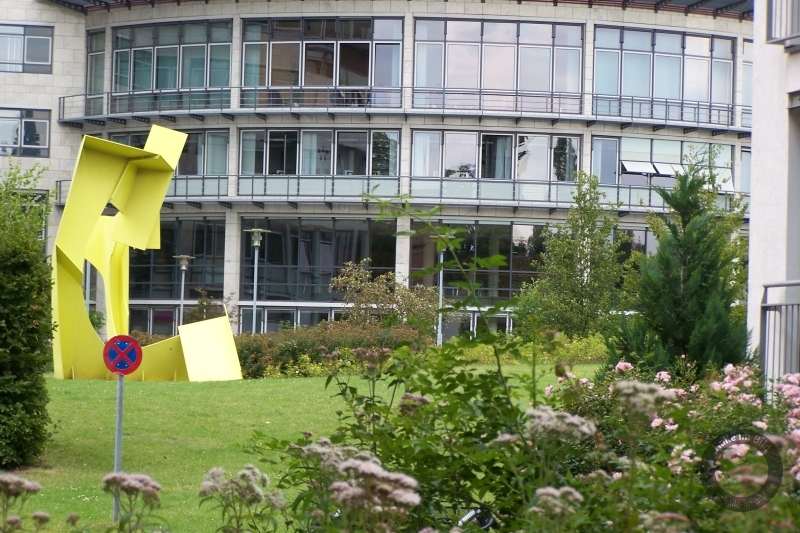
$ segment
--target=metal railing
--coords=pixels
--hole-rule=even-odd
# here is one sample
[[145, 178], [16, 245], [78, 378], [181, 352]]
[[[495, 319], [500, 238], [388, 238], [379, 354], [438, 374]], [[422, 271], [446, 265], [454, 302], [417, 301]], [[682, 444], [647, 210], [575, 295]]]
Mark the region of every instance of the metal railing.
[[345, 87], [230, 87], [210, 89], [177, 89], [120, 93], [84, 94], [59, 97], [59, 120], [63, 122], [102, 120], [117, 118], [218, 114], [327, 113], [367, 112], [371, 110], [418, 115], [441, 114], [491, 116], [513, 118], [544, 118], [554, 120], [565, 119], [709, 128], [723, 130], [730, 128], [750, 129], [752, 112], [749, 106], [731, 104], [582, 93], [537, 92], [512, 90], [462, 89], [432, 89], [405, 86], [393, 88]]
[[260, 198], [292, 202], [305, 201], [363, 201], [363, 195], [367, 193], [386, 198], [390, 198], [399, 195], [400, 177], [364, 176], [292, 176], [276, 175], [264, 176], [240, 175], [238, 179], [237, 195], [241, 197]]
[[[166, 194], [166, 198], [199, 198], [203, 197], [214, 198], [228, 197], [228, 176], [175, 176], [171, 181]], [[71, 184], [71, 180], [58, 180], [55, 185], [55, 205], [64, 206], [67, 200]]]
[[783, 44], [792, 39], [800, 38], [800, 0], [767, 0], [767, 42], [775, 44]]
[[[761, 307], [760, 330], [760, 348], [763, 360], [763, 367], [767, 381], [775, 380], [788, 373], [795, 373], [800, 372], [800, 280], [787, 281], [765, 284]], [[780, 292], [779, 298], [780, 302], [770, 302], [769, 293], [771, 289], [775, 292]]]

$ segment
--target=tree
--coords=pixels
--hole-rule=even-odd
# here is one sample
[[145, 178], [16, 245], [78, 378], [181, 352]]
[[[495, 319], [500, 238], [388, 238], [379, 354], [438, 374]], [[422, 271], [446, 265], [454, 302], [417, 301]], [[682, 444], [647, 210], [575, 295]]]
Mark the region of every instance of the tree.
[[575, 205], [570, 208], [566, 218], [545, 241], [545, 253], [542, 260], [535, 264], [541, 273], [539, 279], [523, 286], [514, 317], [524, 337], [528, 316], [535, 314], [546, 324], [559, 329], [569, 336], [586, 336], [591, 333], [608, 331], [615, 319], [613, 312], [619, 309], [622, 293], [620, 286], [625, 268], [621, 246], [628, 237], [623, 234], [614, 235], [618, 218], [611, 214], [611, 208], [601, 206], [601, 201], [605, 196], [599, 189], [597, 178], [578, 171], [574, 197]]
[[676, 186], [671, 190], [655, 188], [669, 209], [668, 214], [649, 214], [649, 223], [660, 244], [655, 255], [639, 257], [640, 276], [635, 293], [635, 315], [623, 319], [610, 357], [616, 362], [621, 357], [664, 369], [682, 354], [700, 370], [710, 366], [719, 367], [729, 363], [740, 363], [745, 359], [748, 339], [744, 313], [737, 309], [737, 302], [744, 299], [746, 278], [746, 242], [735, 234], [741, 226], [745, 207], [739, 197], [728, 198], [729, 202], [720, 206], [721, 185], [713, 164], [717, 150], [713, 147], [690, 157], [686, 172], [676, 176]]
[[35, 191], [39, 179], [44, 171], [38, 164], [29, 170], [23, 170], [18, 163], [12, 162], [0, 180], [0, 288], [0, 406], [0, 469], [7, 469], [29, 463], [43, 452], [48, 436], [49, 418], [46, 407], [49, 400], [44, 375], [52, 358], [50, 344], [54, 328], [51, 317], [51, 270], [45, 254], [45, 244], [42, 238], [50, 208], [50, 198]]
[[419, 285], [409, 288], [402, 283], [398, 283], [393, 272], [386, 273], [375, 277], [366, 268], [369, 258], [357, 263], [347, 262], [339, 275], [331, 280], [330, 291], [338, 290], [344, 292], [344, 303], [349, 304], [343, 311], [343, 319], [355, 323], [364, 325], [378, 323], [383, 323], [389, 326], [396, 324], [403, 324], [416, 330], [425, 335], [434, 336], [438, 317], [438, 293], [435, 287], [426, 287]]

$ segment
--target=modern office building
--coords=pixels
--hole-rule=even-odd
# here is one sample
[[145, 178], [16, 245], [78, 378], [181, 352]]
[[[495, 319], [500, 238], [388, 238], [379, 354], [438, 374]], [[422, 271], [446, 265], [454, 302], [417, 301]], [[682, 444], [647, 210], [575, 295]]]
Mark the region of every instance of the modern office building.
[[[364, 191], [386, 198], [408, 193], [416, 207], [442, 206], [438, 222], [467, 228], [461, 258], [503, 254], [508, 266], [476, 273], [481, 298], [488, 303], [508, 297], [535, 274], [530, 263], [540, 254], [544, 225], [563, 219], [571, 200], [577, 170], [596, 174], [637, 249], [652, 250], [656, 244], [646, 230], [645, 213], [663, 208], [651, 185], [670, 186], [686, 154], [712, 143], [723, 145], [716, 163], [729, 191], [750, 192], [753, 0], [580, 0], [576, 1], [490, 0], [298, 0], [284, 1], [0, 0], [0, 153], [48, 165], [44, 187], [54, 190], [61, 206], [68, 196], [72, 165], [83, 134], [141, 147], [152, 123], [188, 132], [188, 139], [162, 211], [161, 250], [130, 253], [131, 328], [171, 335], [175, 329], [180, 277], [175, 254], [192, 255], [186, 288], [200, 287], [216, 298], [230, 297], [243, 312], [240, 329], [249, 331], [255, 286], [258, 330], [274, 330], [282, 323], [311, 325], [336, 316], [343, 304], [327, 286], [345, 262], [370, 258], [373, 271], [392, 271], [404, 279], [438, 260], [431, 240], [394, 234], [419, 224], [408, 218], [381, 221], [375, 203], [364, 202]], [[258, 251], [258, 280], [254, 284], [251, 228], [268, 230]], [[475, 316], [466, 315], [450, 323], [449, 332], [475, 327]], [[508, 328], [507, 316], [491, 318], [491, 328]], [[435, 285], [435, 275], [410, 281]], [[49, 230], [53, 236], [60, 212], [57, 207]], [[444, 295], [456, 299], [459, 293], [447, 287]]]

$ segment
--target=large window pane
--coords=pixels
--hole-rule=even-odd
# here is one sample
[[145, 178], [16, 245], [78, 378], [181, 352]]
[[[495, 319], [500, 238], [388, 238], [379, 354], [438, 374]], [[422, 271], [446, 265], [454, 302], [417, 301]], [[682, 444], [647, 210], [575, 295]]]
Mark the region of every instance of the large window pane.
[[432, 20], [416, 20], [415, 40], [430, 40], [434, 41], [439, 40], [444, 40], [444, 21]]
[[647, 54], [641, 54], [624, 52], [623, 55], [623, 95], [627, 96], [650, 97], [650, 66], [651, 56]]
[[340, 43], [339, 48], [339, 85], [346, 86], [365, 86], [369, 85], [370, 48], [370, 43]]
[[555, 48], [554, 92], [560, 92], [579, 93], [581, 89], [581, 50], [577, 49], [571, 49]]
[[337, 134], [336, 161], [336, 175], [356, 175], [361, 176], [367, 174], [367, 155], [368, 139], [369, 133], [365, 131], [363, 132], [340, 132]]
[[207, 155], [205, 175], [227, 175], [228, 136], [230, 135], [226, 132], [209, 132], [207, 135]]
[[741, 163], [739, 185], [739, 191], [745, 193], [750, 193], [751, 171], [751, 151], [741, 151]]
[[444, 154], [444, 161], [445, 177], [476, 178], [477, 142], [477, 134], [471, 133], [445, 133]]
[[447, 53], [447, 87], [454, 88], [478, 88], [479, 76], [479, 59], [480, 45], [456, 44], [448, 44]]
[[545, 181], [549, 179], [549, 168], [548, 164], [549, 154], [549, 136], [525, 135], [519, 135], [517, 147], [517, 179], [522, 180]]
[[681, 73], [681, 58], [676, 56], [655, 55], [653, 95], [656, 98], [680, 99]]
[[23, 36], [0, 35], [0, 62], [17, 63], [23, 63]]
[[304, 74], [303, 83], [307, 86], [333, 86], [334, 58], [334, 43], [305, 43], [305, 53]]
[[488, 45], [484, 45], [483, 72], [483, 88], [490, 89], [504, 89], [513, 90], [515, 82], [515, 51], [516, 47], [512, 46]]
[[95, 94], [102, 93], [104, 88], [103, 84], [104, 80], [104, 66], [105, 54], [100, 53], [90, 55], [88, 63], [87, 90], [88, 94]]
[[513, 137], [510, 135], [483, 135], [481, 151], [481, 177], [485, 179], [511, 179], [513, 174], [512, 161], [512, 145]]
[[582, 30], [581, 26], [573, 25], [567, 25], [555, 24], [555, 33], [554, 44], [564, 46], [574, 46], [578, 47], [582, 45]]
[[551, 90], [551, 48], [520, 46], [519, 51], [520, 56], [519, 63], [519, 89], [525, 91], [539, 91], [546, 92]]
[[398, 176], [398, 170], [399, 138], [399, 132], [391, 131], [393, 132], [372, 132], [372, 141], [371, 174], [375, 176]]
[[672, 163], [679, 164], [681, 163], [681, 145], [680, 141], [674, 141], [654, 139], [652, 145], [652, 162]]
[[299, 86], [300, 82], [300, 43], [276, 43], [272, 45], [271, 54], [271, 85], [276, 86]]
[[623, 46], [623, 50], [628, 50], [651, 51], [652, 33], [639, 31], [625, 30], [623, 36], [624, 41]]
[[301, 171], [303, 175], [327, 175], [331, 174], [332, 131], [306, 131], [302, 133], [302, 164]]
[[670, 53], [675, 54], [682, 54], [682, 37], [680, 34], [664, 33], [656, 33], [655, 47], [654, 48], [656, 52]]
[[152, 82], [153, 54], [152, 49], [133, 50], [133, 71], [132, 90], [148, 90], [152, 89]]
[[595, 55], [595, 67], [594, 71], [595, 81], [595, 93], [605, 95], [619, 95], [619, 52], [603, 51], [598, 50]]
[[178, 175], [198, 175], [202, 173], [203, 149], [204, 137], [202, 133], [189, 133], [178, 163]]
[[0, 119], [0, 146], [20, 146], [20, 141], [19, 136], [20, 124], [20, 120], [6, 120]]
[[521, 23], [519, 27], [519, 42], [527, 44], [535, 44], [552, 45], [553, 39], [553, 28], [552, 24], [543, 24], [535, 23], [531, 24], [525, 23]]
[[126, 51], [116, 51], [114, 57], [114, 78], [113, 91], [129, 91], [130, 61], [130, 51], [124, 50]]
[[615, 139], [597, 139], [593, 139], [592, 154], [592, 174], [596, 176], [600, 183], [613, 184], [617, 183], [617, 170], [618, 166], [617, 157], [617, 147], [618, 141]]
[[415, 87], [442, 88], [443, 49], [443, 45], [439, 43], [418, 43], [415, 67]]
[[642, 161], [649, 162], [651, 159], [651, 143], [650, 139], [638, 138], [623, 137], [621, 141], [621, 159], [624, 161], [628, 160], [635, 161]]
[[373, 38], [383, 40], [383, 39], [390, 40], [402, 40], [403, 25], [403, 21], [396, 19], [378, 19], [373, 21], [374, 25], [374, 31]]
[[744, 63], [742, 67], [742, 105], [747, 106], [752, 106], [753, 80], [752, 72], [754, 67], [751, 63]]
[[440, 133], [436, 132], [419, 132], [414, 132], [413, 142], [412, 175], [418, 177], [440, 177], [441, 140]]
[[208, 87], [228, 87], [230, 79], [230, 45], [214, 45], [210, 47], [209, 80]]
[[618, 49], [620, 46], [620, 30], [611, 28], [595, 28], [595, 48], [607, 48]]
[[481, 37], [481, 22], [465, 21], [447, 21], [447, 32], [446, 36], [448, 41], [480, 42]]
[[241, 154], [240, 173], [247, 175], [258, 175], [264, 173], [264, 156], [265, 132], [260, 131], [254, 132], [243, 132], [241, 136]]
[[709, 98], [709, 60], [703, 59], [692, 58], [686, 57], [684, 63], [684, 100], [688, 101], [707, 102]]
[[369, 19], [360, 19], [358, 20], [339, 20], [339, 39], [367, 40], [372, 38], [372, 21]]
[[376, 87], [400, 87], [400, 44], [382, 44], [380, 43], [375, 45], [375, 57], [373, 69], [374, 75], [373, 85]]
[[160, 48], [156, 49], [156, 89], [168, 89], [177, 87], [178, 77], [178, 47], [170, 47], [168, 48]]
[[298, 136], [297, 132], [292, 131], [286, 132], [280, 132], [270, 131], [269, 136], [268, 159], [268, 174], [273, 175], [293, 175], [297, 174], [297, 168]]
[[517, 27], [516, 23], [486, 22], [485, 21], [483, 31], [483, 42], [510, 43], [516, 43]]
[[185, 46], [182, 50], [182, 87], [188, 88], [205, 86], [205, 60], [206, 46]]
[[685, 54], [689, 55], [704, 56], [710, 56], [710, 38], [704, 37], [686, 35], [685, 40]]
[[727, 61], [720, 61], [714, 60], [712, 68], [712, 102], [727, 104], [731, 103], [732, 93], [732, 63]]
[[265, 86], [267, 83], [266, 79], [267, 71], [267, 54], [268, 44], [246, 44], [244, 48], [244, 63], [243, 86]]
[[577, 138], [561, 137], [555, 137], [553, 151], [553, 176], [558, 181], [574, 181], [578, 166], [579, 149]]

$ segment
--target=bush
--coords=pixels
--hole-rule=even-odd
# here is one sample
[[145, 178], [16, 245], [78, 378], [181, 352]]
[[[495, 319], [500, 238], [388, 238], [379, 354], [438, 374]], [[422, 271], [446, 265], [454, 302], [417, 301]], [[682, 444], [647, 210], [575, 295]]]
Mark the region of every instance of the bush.
[[[601, 364], [606, 362], [608, 358], [608, 350], [603, 335], [596, 333], [583, 338], [578, 336], [564, 340], [556, 345], [551, 352], [539, 354], [537, 358], [537, 363], [551, 365], [561, 362], [568, 365], [585, 364]], [[457, 356], [462, 360], [470, 360], [482, 365], [494, 365], [496, 361], [494, 351], [491, 345], [483, 344], [479, 344], [463, 349], [463, 356]], [[513, 358], [509, 353], [503, 353], [502, 363], [507, 364], [525, 363], [533, 355], [534, 343], [521, 344], [519, 350], [523, 358]]]
[[0, 470], [29, 463], [43, 452], [48, 436], [49, 418], [46, 407], [49, 400], [44, 375], [51, 360], [50, 343], [54, 327], [51, 316], [51, 270], [45, 255], [45, 243], [40, 239], [49, 213], [49, 199], [38, 194], [24, 192], [34, 189], [43, 170], [37, 166], [26, 172], [13, 163], [0, 182], [0, 285], [0, 401]]
[[146, 333], [136, 330], [130, 331], [130, 336], [137, 340], [141, 346], [145, 346], [153, 344], [160, 342], [169, 338], [169, 337], [165, 335], [151, 334]]
[[315, 327], [302, 327], [295, 330], [285, 329], [278, 332], [255, 335], [241, 335], [236, 338], [236, 346], [244, 378], [259, 378], [278, 374], [291, 375], [318, 375], [311, 365], [321, 363], [325, 353], [363, 348], [387, 348], [394, 349], [404, 344], [410, 344], [421, 348], [429, 339], [421, 338], [416, 330], [403, 326], [399, 326], [388, 329], [379, 324], [357, 325], [345, 322], [324, 322]]

